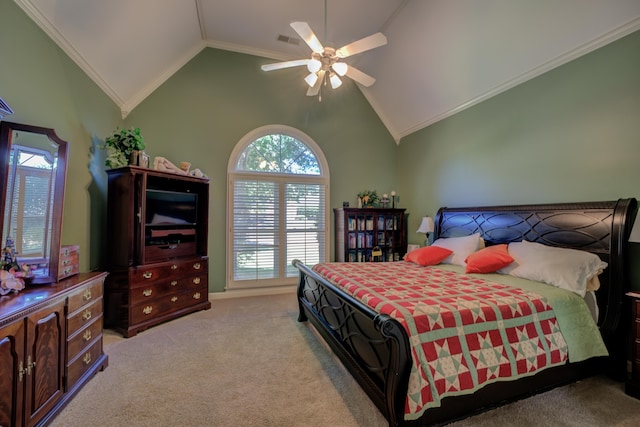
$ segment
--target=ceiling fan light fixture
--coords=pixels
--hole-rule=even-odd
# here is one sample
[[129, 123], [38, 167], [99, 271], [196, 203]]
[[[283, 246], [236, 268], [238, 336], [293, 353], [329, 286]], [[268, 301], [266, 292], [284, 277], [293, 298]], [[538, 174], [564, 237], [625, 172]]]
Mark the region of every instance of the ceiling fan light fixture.
[[320, 61], [316, 59], [310, 59], [307, 64], [308, 71], [311, 73], [315, 73], [319, 71], [321, 69], [322, 65], [321, 61]]
[[311, 73], [305, 77], [305, 81], [309, 86], [310, 87], [314, 87], [315, 83], [317, 82], [318, 78], [317, 74], [314, 72]]
[[332, 65], [333, 72], [334, 70], [336, 74], [340, 76], [344, 76], [347, 72], [348, 68], [348, 64], [341, 62], [337, 62]]
[[332, 89], [335, 89], [341, 86], [342, 84], [342, 82], [338, 75], [335, 73], [331, 73], [330, 78], [329, 78]]

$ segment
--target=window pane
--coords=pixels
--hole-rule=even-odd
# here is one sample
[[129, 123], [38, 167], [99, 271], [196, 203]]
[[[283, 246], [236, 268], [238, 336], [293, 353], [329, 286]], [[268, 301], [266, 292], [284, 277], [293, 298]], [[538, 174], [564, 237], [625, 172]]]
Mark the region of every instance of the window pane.
[[288, 135], [278, 134], [264, 136], [249, 144], [240, 156], [236, 165], [237, 170], [263, 172], [268, 173], [291, 174], [320, 175], [320, 169], [316, 158], [312, 151], [302, 142]]
[[324, 261], [325, 233], [325, 220], [324, 216], [325, 210], [324, 204], [325, 196], [324, 186], [316, 184], [292, 184], [285, 184], [286, 212], [285, 224], [286, 234], [286, 277], [294, 277], [298, 275], [298, 270], [290, 264], [294, 259], [298, 259], [309, 265]]
[[277, 183], [268, 181], [250, 180], [237, 180], [234, 184], [234, 201], [233, 224], [234, 267], [233, 276], [234, 280], [253, 280], [274, 278], [278, 277], [279, 253], [279, 235], [278, 231], [279, 215], [279, 192]]

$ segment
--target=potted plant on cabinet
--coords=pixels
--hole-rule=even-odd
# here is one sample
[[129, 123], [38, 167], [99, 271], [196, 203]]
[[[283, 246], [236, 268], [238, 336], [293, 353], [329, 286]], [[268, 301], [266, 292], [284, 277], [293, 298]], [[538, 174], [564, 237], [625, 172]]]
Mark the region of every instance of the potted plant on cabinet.
[[128, 164], [135, 165], [139, 165], [141, 156], [145, 147], [144, 140], [139, 128], [124, 129], [120, 130], [117, 128], [115, 132], [106, 138], [103, 148], [107, 150], [107, 157], [105, 161], [105, 165], [110, 168], [116, 168], [125, 166]]

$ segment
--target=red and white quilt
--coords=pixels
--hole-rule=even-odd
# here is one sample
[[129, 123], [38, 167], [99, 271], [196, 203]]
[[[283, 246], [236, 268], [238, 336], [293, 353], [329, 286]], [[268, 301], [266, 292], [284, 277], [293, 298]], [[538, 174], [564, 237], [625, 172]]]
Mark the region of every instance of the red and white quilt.
[[417, 419], [427, 408], [440, 406], [440, 400], [447, 395], [469, 394], [489, 383], [520, 378], [545, 368], [565, 363], [568, 356], [567, 345], [560, 331], [554, 312], [543, 296], [507, 285], [489, 282], [479, 278], [433, 267], [426, 268], [405, 262], [386, 263], [324, 263], [314, 266], [313, 270], [378, 312], [386, 314], [399, 321], [408, 332], [414, 364], [411, 372], [405, 410], [405, 419]]

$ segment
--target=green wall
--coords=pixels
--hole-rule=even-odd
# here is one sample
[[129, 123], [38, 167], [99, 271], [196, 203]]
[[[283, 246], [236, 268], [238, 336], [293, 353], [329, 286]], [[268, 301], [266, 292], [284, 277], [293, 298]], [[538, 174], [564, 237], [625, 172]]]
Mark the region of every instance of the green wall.
[[306, 96], [305, 69], [298, 68], [264, 73], [259, 66], [272, 61], [264, 58], [207, 48], [186, 65], [129, 114], [125, 121], [127, 127], [141, 127], [149, 155], [165, 157], [176, 164], [182, 160], [192, 162], [192, 168], [199, 168], [210, 177], [210, 212], [209, 225], [210, 291], [223, 291], [225, 283], [227, 171], [230, 154], [240, 139], [249, 132], [261, 126], [272, 124], [286, 125], [299, 129], [308, 135], [319, 145], [327, 159], [330, 171], [330, 208], [342, 206], [342, 201], [348, 201], [355, 207], [356, 195], [361, 190], [374, 188], [381, 192], [389, 192], [396, 187], [396, 165], [397, 145], [359, 90], [348, 80], [338, 90], [322, 89], [322, 100]]
[[[453, 116], [415, 133], [401, 140], [398, 158], [398, 182], [403, 198], [413, 215], [410, 228], [417, 229], [419, 216], [427, 214], [433, 217], [440, 206], [460, 206], [610, 200], [627, 197], [640, 197], [640, 59], [640, 32], [636, 32]], [[422, 237], [410, 232], [413, 242], [419, 243]]]
[[106, 206], [106, 175], [103, 168], [92, 160], [91, 154], [97, 140], [122, 123], [121, 113], [117, 107], [89, 77], [17, 6], [11, 1], [0, 1], [0, 95], [15, 113], [5, 117], [7, 121], [54, 128], [59, 137], [69, 142], [68, 165], [61, 244], [80, 244], [80, 270], [85, 271], [102, 267], [104, 250]]
[[187, 160], [210, 176], [210, 291], [223, 291], [225, 280], [226, 172], [230, 152], [242, 136], [261, 125], [280, 124], [296, 127], [311, 136], [327, 156], [331, 174], [330, 207], [339, 207], [345, 200], [354, 205], [356, 192], [374, 188], [380, 193], [397, 190], [401, 206], [408, 209], [410, 243], [422, 243], [423, 236], [413, 232], [424, 214], [434, 215], [439, 206], [603, 200], [640, 196], [640, 54], [639, 31], [405, 138], [398, 147], [357, 88], [348, 80], [338, 91], [324, 91], [322, 100], [305, 96], [304, 69], [293, 69], [264, 73], [259, 67], [269, 59], [206, 48], [132, 111], [123, 121], [118, 108], [13, 2], [0, 2], [0, 95], [16, 112], [5, 120], [55, 128], [59, 136], [71, 142], [62, 244], [81, 244], [81, 270], [104, 268], [106, 185], [104, 154], [95, 147], [118, 126], [137, 126], [142, 129], [150, 156], [163, 156], [175, 162]]

